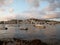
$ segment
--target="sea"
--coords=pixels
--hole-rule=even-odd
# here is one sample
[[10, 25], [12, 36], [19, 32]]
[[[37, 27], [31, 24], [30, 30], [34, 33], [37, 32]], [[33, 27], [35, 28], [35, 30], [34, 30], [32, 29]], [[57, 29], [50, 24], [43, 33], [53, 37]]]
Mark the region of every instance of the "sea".
[[[51, 45], [60, 45], [60, 24], [51, 25], [49, 24], [45, 24], [43, 25], [47, 27], [43, 29], [40, 29], [33, 26], [33, 24], [7, 24], [3, 25], [5, 24], [0, 24], [0, 28], [2, 26], [3, 27], [4, 26], [8, 28], [9, 29], [5, 30], [1, 29], [0, 32], [0, 39], [4, 39], [7, 38], [5, 39], [10, 38], [17, 38], [27, 40], [39, 39], [42, 40], [42, 41], [47, 43]], [[24, 27], [24, 28], [28, 27], [28, 30], [21, 30], [20, 27]], [[19, 26], [18, 27], [18, 25], [19, 25]]]

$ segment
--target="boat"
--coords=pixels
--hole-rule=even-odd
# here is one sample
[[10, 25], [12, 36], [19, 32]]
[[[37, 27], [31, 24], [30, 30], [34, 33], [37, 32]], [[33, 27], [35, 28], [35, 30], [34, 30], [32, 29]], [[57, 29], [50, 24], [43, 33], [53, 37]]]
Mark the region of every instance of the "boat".
[[45, 29], [46, 27], [46, 26], [39, 24], [35, 24], [34, 27], [41, 29]]
[[23, 30], [28, 30], [28, 28], [26, 27], [21, 27], [18, 29]]
[[3, 25], [0, 25], [0, 30], [7, 30], [8, 28]]

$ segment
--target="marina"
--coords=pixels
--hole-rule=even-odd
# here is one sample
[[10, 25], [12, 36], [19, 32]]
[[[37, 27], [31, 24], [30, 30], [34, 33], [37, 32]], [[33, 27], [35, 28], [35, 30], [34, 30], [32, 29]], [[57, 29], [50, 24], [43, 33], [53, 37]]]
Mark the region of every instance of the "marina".
[[[36, 23], [36, 22], [35, 23], [32, 23], [33, 21], [30, 23], [26, 21], [27, 22], [23, 21], [21, 24], [18, 23], [17, 24], [2, 24], [2, 25], [0, 24], [1, 27], [0, 28], [3, 28], [6, 27], [7, 28], [7, 30], [4, 29], [4, 30], [3, 29], [2, 30], [0, 29], [0, 38], [1, 40], [10, 38], [9, 39], [16, 38], [16, 39], [23, 39], [23, 40], [33, 40], [33, 39], [41, 39], [44, 42], [52, 43], [53, 44], [52, 40], [54, 41], [54, 44], [55, 42], [60, 42], [59, 40], [60, 40], [59, 36], [60, 37], [60, 35], [59, 35], [60, 24], [58, 23], [54, 25], [51, 25], [48, 23], [48, 24], [47, 23], [41, 24], [40, 23]], [[57, 43], [60, 44], [60, 43]], [[51, 39], [53, 39], [51, 40]], [[51, 41], [51, 42], [50, 42]]]
[[0, 0], [0, 45], [60, 45], [60, 0]]

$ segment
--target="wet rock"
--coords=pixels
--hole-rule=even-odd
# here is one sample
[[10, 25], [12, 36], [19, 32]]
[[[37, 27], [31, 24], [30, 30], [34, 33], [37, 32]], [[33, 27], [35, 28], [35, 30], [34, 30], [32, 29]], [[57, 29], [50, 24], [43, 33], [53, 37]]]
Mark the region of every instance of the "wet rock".
[[34, 39], [36, 40], [32, 40], [29, 44], [30, 45], [47, 45], [47, 44], [38, 39]]
[[3, 41], [0, 41], [0, 45], [3, 45]]
[[25, 40], [17, 39], [13, 38], [14, 41], [0, 41], [0, 45], [47, 45], [47, 44], [38, 39], [30, 40]]

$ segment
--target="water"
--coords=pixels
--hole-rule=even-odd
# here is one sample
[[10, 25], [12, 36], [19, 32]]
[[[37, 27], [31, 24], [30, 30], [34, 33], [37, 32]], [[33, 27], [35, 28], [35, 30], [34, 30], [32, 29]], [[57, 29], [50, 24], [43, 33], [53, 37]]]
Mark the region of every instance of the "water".
[[0, 39], [7, 38], [15, 38], [13, 37], [18, 38], [29, 40], [36, 39], [40, 39], [45, 42], [48, 42], [50, 45], [52, 42], [52, 45], [57, 44], [55, 45], [60, 45], [59, 41], [60, 43], [60, 24], [53, 25], [45, 24], [44, 24], [46, 27], [46, 29], [40, 29], [36, 28], [31, 24], [27, 24], [23, 25], [25, 24], [20, 24], [20, 26], [24, 27], [28, 27], [30, 29], [26, 31], [27, 30], [21, 30], [16, 26], [18, 25], [11, 26], [7, 24], [7, 27], [10, 29], [6, 30], [0, 30]]

